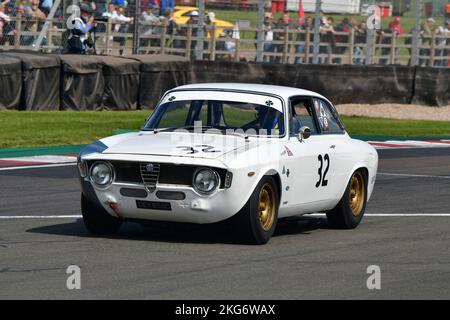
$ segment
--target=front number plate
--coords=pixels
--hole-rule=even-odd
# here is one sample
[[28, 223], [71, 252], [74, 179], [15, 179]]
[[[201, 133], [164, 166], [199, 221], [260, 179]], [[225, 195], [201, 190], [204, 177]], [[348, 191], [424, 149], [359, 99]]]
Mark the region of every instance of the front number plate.
[[145, 201], [142, 200], [136, 200], [136, 202], [137, 208], [141, 209], [158, 210], [162, 210], [171, 211], [171, 204], [168, 202]]

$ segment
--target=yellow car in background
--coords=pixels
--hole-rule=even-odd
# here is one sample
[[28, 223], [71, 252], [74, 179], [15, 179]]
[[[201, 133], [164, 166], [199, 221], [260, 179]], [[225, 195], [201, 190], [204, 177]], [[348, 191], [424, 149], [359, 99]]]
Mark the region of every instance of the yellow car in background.
[[[174, 10], [173, 17], [176, 23], [183, 25], [187, 23], [191, 16], [193, 12], [199, 12], [199, 7], [183, 6], [175, 6]], [[212, 20], [216, 27], [215, 36], [217, 39], [224, 30], [224, 28], [229, 29], [234, 29], [234, 24], [230, 22], [224, 20], [216, 19], [215, 16]], [[205, 15], [208, 15], [208, 11], [205, 11]]]

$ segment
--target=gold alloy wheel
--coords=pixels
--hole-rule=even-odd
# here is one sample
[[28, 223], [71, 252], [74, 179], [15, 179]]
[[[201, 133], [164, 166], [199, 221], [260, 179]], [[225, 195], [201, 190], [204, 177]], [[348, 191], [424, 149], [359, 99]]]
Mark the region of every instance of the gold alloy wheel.
[[275, 193], [270, 183], [265, 183], [261, 189], [259, 195], [259, 217], [261, 226], [265, 232], [271, 229], [275, 219], [276, 201], [275, 197]]
[[356, 171], [353, 175], [350, 181], [350, 185], [349, 204], [351, 210], [354, 216], [359, 216], [362, 212], [364, 204], [365, 194], [365, 189], [364, 176], [360, 171]]

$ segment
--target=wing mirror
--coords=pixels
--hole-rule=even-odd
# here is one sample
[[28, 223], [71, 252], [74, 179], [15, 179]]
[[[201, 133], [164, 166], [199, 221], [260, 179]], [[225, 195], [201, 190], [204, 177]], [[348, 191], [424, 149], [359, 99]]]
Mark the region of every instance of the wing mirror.
[[310, 128], [306, 126], [302, 126], [300, 129], [299, 134], [299, 139], [300, 141], [308, 139], [311, 135], [312, 133]]

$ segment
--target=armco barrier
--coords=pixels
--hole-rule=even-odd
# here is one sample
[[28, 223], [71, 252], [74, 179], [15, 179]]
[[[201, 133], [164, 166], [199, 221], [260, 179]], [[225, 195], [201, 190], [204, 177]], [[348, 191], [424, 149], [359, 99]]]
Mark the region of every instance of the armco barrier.
[[[164, 92], [174, 87], [189, 83], [222, 82], [232, 82], [257, 83], [289, 86], [307, 89], [321, 93], [335, 103], [361, 103], [368, 104], [393, 103], [435, 105], [450, 105], [450, 69], [422, 68], [399, 66], [354, 66], [290, 65], [199, 61], [191, 62], [175, 56], [141, 55], [127, 57], [95, 56], [44, 55], [18, 52], [0, 53], [0, 81], [5, 81], [3, 73], [16, 74], [15, 83], [10, 84], [11, 88], [7, 93], [2, 85], [0, 89], [0, 108], [17, 109], [17, 92], [21, 91], [20, 110], [129, 110], [153, 108]], [[21, 60], [22, 71], [12, 72], [11, 65], [20, 70], [20, 64], [8, 61], [5, 57]], [[17, 75], [22, 72], [22, 89], [18, 89]]]

